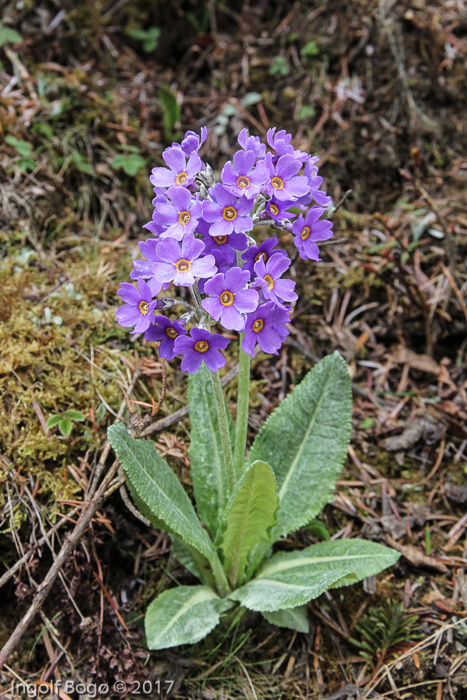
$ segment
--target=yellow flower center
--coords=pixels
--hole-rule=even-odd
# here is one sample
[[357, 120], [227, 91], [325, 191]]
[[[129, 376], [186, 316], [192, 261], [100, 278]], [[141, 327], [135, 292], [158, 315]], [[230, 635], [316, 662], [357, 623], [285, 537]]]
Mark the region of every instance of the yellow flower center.
[[169, 338], [174, 339], [179, 336], [176, 330], [172, 327], [167, 327], [166, 330], [166, 334]]
[[309, 226], [305, 226], [302, 230], [300, 236], [302, 240], [306, 240], [309, 236], [311, 232], [311, 230]]
[[237, 177], [237, 186], [240, 188], [244, 189], [250, 186], [251, 182], [249, 178], [245, 175], [241, 175]]
[[184, 259], [180, 259], [175, 265], [176, 270], [181, 273], [188, 273], [191, 268], [191, 261]]
[[274, 288], [274, 282], [273, 278], [269, 275], [265, 275], [264, 280], [266, 281], [267, 287], [270, 291], [271, 290]]
[[189, 212], [185, 210], [179, 213], [178, 222], [182, 225], [184, 226], [188, 224], [191, 219], [191, 216]]
[[199, 352], [202, 353], [206, 352], [209, 348], [207, 341], [202, 340], [195, 343], [194, 349]]
[[275, 176], [271, 179], [271, 183], [273, 187], [277, 190], [282, 190], [284, 187], [284, 180], [277, 176]]
[[257, 262], [261, 259], [263, 259], [264, 262], [266, 262], [268, 258], [266, 253], [263, 251], [261, 251], [257, 253], [254, 259], [255, 259], [255, 262]]
[[232, 292], [225, 290], [220, 296], [220, 300], [223, 306], [231, 306], [233, 303], [234, 299], [234, 295]]
[[237, 216], [237, 210], [232, 206], [228, 206], [223, 209], [223, 213], [222, 214], [224, 219], [228, 221], [233, 221]]
[[228, 239], [228, 236], [226, 235], [222, 235], [224, 236], [214, 236], [213, 238], [217, 245], [222, 245], [226, 243]]
[[149, 306], [148, 302], [141, 300], [138, 306], [141, 314], [146, 315], [148, 314], [149, 310]]
[[253, 324], [252, 326], [252, 330], [256, 333], [258, 333], [263, 329], [264, 325], [264, 320], [262, 319], [256, 319]]
[[187, 179], [187, 175], [186, 171], [182, 171], [177, 175], [175, 179], [175, 183], [178, 185], [182, 185], [186, 180]]
[[278, 206], [274, 204], [270, 204], [270, 211], [272, 215], [277, 216], [279, 212], [279, 210]]

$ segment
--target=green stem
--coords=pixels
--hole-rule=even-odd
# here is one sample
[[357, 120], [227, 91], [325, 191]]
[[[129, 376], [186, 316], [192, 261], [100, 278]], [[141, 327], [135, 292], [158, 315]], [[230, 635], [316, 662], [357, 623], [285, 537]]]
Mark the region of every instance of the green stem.
[[224, 395], [219, 374], [218, 372], [211, 372], [213, 391], [216, 404], [217, 414], [223, 450], [224, 462], [227, 474], [228, 484], [228, 489], [227, 498], [230, 496], [234, 489], [236, 482], [233, 464], [232, 449], [230, 439], [229, 427], [227, 417], [227, 413]]
[[234, 464], [235, 475], [237, 481], [242, 475], [244, 467], [248, 425], [249, 403], [250, 362], [250, 355], [241, 348], [242, 334], [239, 344], [239, 367], [238, 384], [237, 407], [236, 433], [235, 437]]

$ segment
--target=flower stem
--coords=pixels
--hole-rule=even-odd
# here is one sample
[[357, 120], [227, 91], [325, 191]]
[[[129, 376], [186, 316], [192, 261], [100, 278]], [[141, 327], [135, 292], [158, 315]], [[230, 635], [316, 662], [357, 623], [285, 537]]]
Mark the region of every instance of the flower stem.
[[233, 491], [236, 483], [235, 474], [233, 464], [232, 450], [227, 415], [227, 411], [220, 377], [218, 372], [210, 372], [211, 376], [214, 396], [216, 404], [217, 414], [226, 470], [228, 483], [228, 492], [227, 497], [229, 497]]
[[238, 384], [237, 407], [237, 414], [234, 457], [234, 469], [237, 482], [242, 475], [244, 466], [248, 425], [249, 403], [250, 362], [250, 355], [242, 349], [241, 342], [243, 338], [243, 333], [240, 338], [239, 347], [239, 367]]

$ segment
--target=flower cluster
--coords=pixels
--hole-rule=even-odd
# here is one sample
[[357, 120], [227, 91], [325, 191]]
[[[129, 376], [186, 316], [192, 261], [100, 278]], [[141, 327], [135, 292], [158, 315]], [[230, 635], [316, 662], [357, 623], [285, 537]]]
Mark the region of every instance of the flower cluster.
[[[318, 242], [332, 237], [332, 222], [321, 218], [331, 203], [330, 197], [321, 189], [322, 179], [318, 174], [317, 158], [293, 147], [291, 134], [271, 128], [267, 133], [267, 146], [243, 129], [237, 138], [240, 148], [222, 170], [219, 182], [215, 182], [211, 167], [202, 161], [198, 152], [208, 136], [204, 127], [200, 135], [188, 130], [181, 143], [173, 143], [162, 155], [166, 167], [154, 167], [150, 177], [155, 192], [153, 219], [144, 226], [154, 236], [139, 244], [144, 260], [135, 261], [131, 276], [138, 284], [123, 283], [118, 293], [125, 304], [115, 313], [119, 323], [159, 344], [159, 354], [169, 360], [182, 355], [181, 369], [191, 373], [197, 371], [203, 362], [214, 372], [226, 362], [221, 351], [229, 344], [229, 339], [210, 330], [218, 322], [224, 329], [242, 333], [242, 349], [254, 357], [257, 346], [266, 353], [277, 354], [288, 333], [291, 305], [297, 298], [294, 281], [284, 277], [292, 263], [286, 251], [277, 247], [278, 238], [270, 237], [259, 244], [250, 233], [261, 225], [291, 233], [301, 259], [319, 260]], [[163, 289], [165, 293], [171, 284], [175, 287], [189, 287], [192, 304], [184, 298], [158, 297]], [[171, 321], [158, 311], [181, 307], [185, 307], [179, 319]]]

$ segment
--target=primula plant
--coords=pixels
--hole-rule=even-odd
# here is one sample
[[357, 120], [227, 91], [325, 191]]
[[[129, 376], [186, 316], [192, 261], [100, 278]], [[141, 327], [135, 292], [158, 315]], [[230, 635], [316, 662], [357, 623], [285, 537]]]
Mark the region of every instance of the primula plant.
[[[378, 544], [357, 539], [329, 540], [298, 551], [283, 551], [279, 540], [311, 522], [330, 499], [346, 454], [351, 424], [351, 388], [346, 364], [338, 352], [321, 360], [269, 417], [246, 454], [249, 398], [250, 360], [258, 350], [276, 355], [289, 332], [291, 305], [297, 298], [294, 281], [286, 277], [292, 263], [286, 251], [277, 247], [278, 239], [270, 236], [260, 243], [252, 234], [262, 226], [290, 233], [299, 256], [305, 260], [319, 261], [318, 242], [332, 237], [332, 223], [322, 218], [332, 201], [323, 190], [316, 163], [318, 158], [294, 148], [286, 131], [268, 130], [266, 145], [243, 129], [238, 138], [241, 149], [225, 164], [217, 184], [210, 166], [203, 162], [198, 153], [208, 134], [204, 128], [200, 136], [188, 131], [180, 145], [175, 143], [162, 154], [166, 167], [155, 167], [150, 178], [155, 190], [153, 218], [146, 226], [153, 237], [139, 244], [144, 260], [135, 261], [131, 277], [137, 284], [123, 283], [118, 293], [125, 304], [115, 313], [120, 324], [158, 344], [159, 355], [169, 361], [181, 356], [181, 370], [188, 373], [188, 395], [191, 430], [189, 454], [197, 512], [170, 466], [159, 456], [153, 441], [132, 438], [122, 423], [109, 428], [109, 439], [121, 462], [136, 506], [152, 524], [170, 535], [177, 558], [201, 583], [176, 587], [159, 594], [146, 611], [146, 641], [152, 650], [200, 641], [217, 625], [222, 614], [235, 606], [259, 612], [271, 623], [305, 632], [308, 628], [306, 603], [328, 589], [347, 585], [373, 575], [396, 562], [399, 553]], [[235, 332], [239, 333], [239, 366], [236, 422], [228, 411], [218, 371], [226, 364], [224, 352]], [[172, 318], [159, 312], [170, 311]]]

